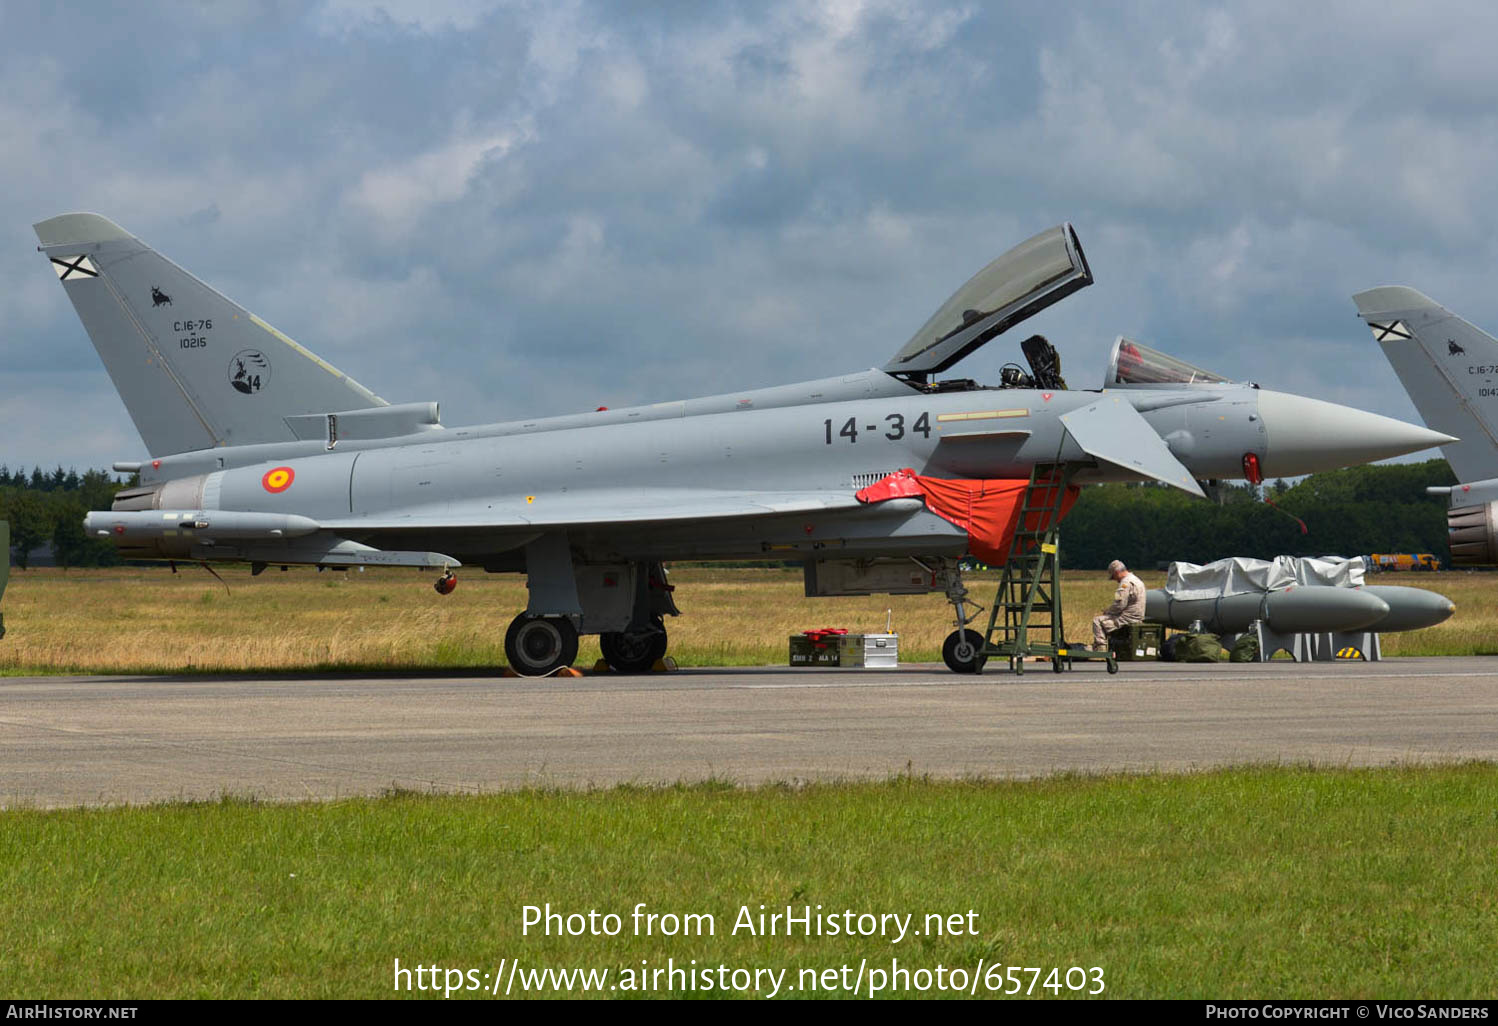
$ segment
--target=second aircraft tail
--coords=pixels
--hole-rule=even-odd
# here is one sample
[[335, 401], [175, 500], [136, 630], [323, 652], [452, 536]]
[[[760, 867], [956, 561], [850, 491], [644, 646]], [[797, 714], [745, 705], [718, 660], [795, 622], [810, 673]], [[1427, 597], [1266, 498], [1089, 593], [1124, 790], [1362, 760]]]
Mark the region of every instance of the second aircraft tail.
[[1403, 286], [1384, 286], [1354, 295], [1359, 316], [1366, 322], [1428, 428], [1460, 438], [1441, 449], [1460, 481], [1498, 478], [1498, 340], [1411, 288]]

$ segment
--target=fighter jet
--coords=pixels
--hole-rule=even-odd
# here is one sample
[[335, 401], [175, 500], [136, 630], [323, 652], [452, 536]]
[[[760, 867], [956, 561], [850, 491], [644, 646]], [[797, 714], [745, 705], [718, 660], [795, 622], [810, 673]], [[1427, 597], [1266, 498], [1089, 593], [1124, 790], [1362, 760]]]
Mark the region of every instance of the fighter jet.
[[1410, 287], [1386, 285], [1353, 295], [1360, 319], [1364, 320], [1426, 424], [1433, 429], [1458, 436], [1460, 440], [1442, 444], [1441, 450], [1461, 484], [1451, 488], [1432, 487], [1430, 493], [1448, 495], [1448, 530], [1451, 558], [1454, 565], [1489, 565], [1498, 563], [1498, 340]]
[[996, 259], [965, 284], [881, 367], [812, 381], [659, 404], [460, 428], [442, 426], [436, 401], [390, 404], [97, 213], [73, 213], [36, 224], [40, 246], [90, 335], [150, 454], [115, 467], [140, 473], [140, 486], [120, 492], [111, 511], [90, 512], [84, 525], [136, 558], [245, 561], [257, 572], [272, 564], [417, 566], [438, 571], [437, 590], [450, 592], [458, 565], [526, 574], [529, 600], [507, 630], [505, 649], [512, 668], [527, 675], [549, 673], [575, 660], [579, 634], [597, 634], [607, 662], [624, 672], [649, 667], [667, 651], [666, 616], [679, 613], [662, 564], [673, 559], [803, 561], [808, 595], [944, 591], [966, 624], [960, 561], [966, 554], [1001, 562], [1019, 514], [1017, 504], [1036, 465], [1068, 467], [1069, 482], [1158, 480], [1199, 496], [1198, 479], [1297, 475], [1384, 458], [1451, 441], [1449, 436], [1364, 412], [1228, 380], [1126, 338], [1115, 341], [1102, 389], [1068, 389], [1054, 347], [1037, 335], [1022, 345], [1030, 370], [1009, 364], [996, 385], [937, 376], [1014, 325], [1093, 282], [1080, 242], [1069, 223], [1040, 233]]

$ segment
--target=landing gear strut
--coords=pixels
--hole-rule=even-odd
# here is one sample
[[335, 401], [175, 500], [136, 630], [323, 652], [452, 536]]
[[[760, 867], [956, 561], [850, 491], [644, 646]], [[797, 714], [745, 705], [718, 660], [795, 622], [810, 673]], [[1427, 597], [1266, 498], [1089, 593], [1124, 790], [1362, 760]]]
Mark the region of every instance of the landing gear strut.
[[665, 655], [668, 645], [668, 640], [662, 617], [652, 615], [648, 628], [631, 632], [606, 632], [600, 635], [600, 646], [603, 657], [614, 670], [621, 673], [637, 673], [649, 670]]
[[943, 646], [943, 660], [954, 673], [980, 674], [988, 658], [983, 653], [986, 640], [982, 633], [966, 626], [984, 610], [982, 606], [968, 601], [968, 593], [962, 578], [960, 562], [942, 559], [939, 571], [919, 564], [930, 572], [941, 574], [945, 581], [945, 598], [954, 607], [956, 629], [947, 637]]
[[578, 650], [578, 633], [571, 619], [564, 617], [545, 617], [522, 612], [512, 622], [505, 636], [505, 651], [510, 667], [523, 676], [544, 676], [575, 662]]

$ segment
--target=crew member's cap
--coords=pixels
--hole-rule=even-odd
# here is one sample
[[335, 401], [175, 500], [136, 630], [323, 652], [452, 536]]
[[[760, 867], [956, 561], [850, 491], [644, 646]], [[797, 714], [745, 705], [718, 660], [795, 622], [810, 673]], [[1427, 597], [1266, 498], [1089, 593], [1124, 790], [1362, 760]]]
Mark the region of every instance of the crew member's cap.
[[1121, 560], [1114, 559], [1108, 566], [1108, 572], [1110, 576], [1114, 573], [1121, 571], [1127, 571], [1127, 568]]

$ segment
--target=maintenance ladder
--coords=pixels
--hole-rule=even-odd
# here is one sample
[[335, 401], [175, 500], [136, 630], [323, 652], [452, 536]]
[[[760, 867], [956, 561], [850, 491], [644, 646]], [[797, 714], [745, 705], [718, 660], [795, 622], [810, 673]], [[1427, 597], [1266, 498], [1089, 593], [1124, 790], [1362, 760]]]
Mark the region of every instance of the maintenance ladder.
[[1007, 657], [1011, 672], [1022, 675], [1026, 656], [1047, 656], [1055, 673], [1069, 668], [1074, 660], [1105, 659], [1110, 673], [1118, 672], [1113, 654], [1068, 646], [1065, 639], [1060, 584], [1059, 527], [1067, 489], [1075, 468], [1060, 462], [1035, 464], [1022, 497], [1016, 527], [1008, 550], [984, 641], [982, 658]]

